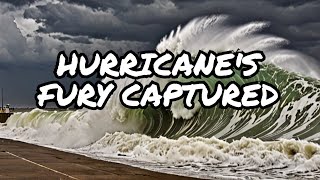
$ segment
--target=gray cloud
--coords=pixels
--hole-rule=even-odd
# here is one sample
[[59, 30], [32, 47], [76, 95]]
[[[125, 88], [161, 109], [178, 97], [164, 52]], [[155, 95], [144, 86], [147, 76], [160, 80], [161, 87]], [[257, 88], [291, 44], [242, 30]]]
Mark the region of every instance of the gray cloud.
[[152, 40], [152, 37], [145, 35], [150, 35], [150, 32], [154, 31], [156, 32], [159, 28], [161, 31], [161, 27], [156, 25], [145, 25], [143, 26], [135, 24], [129, 24], [119, 19], [115, 14], [114, 9], [100, 10], [94, 9], [84, 6], [66, 3], [64, 4], [53, 4], [49, 3], [49, 4], [28, 9], [25, 11], [24, 16], [26, 18], [30, 18], [35, 19], [39, 22], [43, 22], [45, 25], [45, 27], [39, 29], [39, 32], [43, 32], [47, 33], [54, 32], [59, 32], [71, 35], [85, 35], [96, 38], [103, 38], [107, 37], [112, 40], [130, 40], [145, 41]]
[[[55, 79], [52, 72], [53, 72], [55, 60], [59, 51], [65, 51], [69, 52], [74, 49], [89, 54], [96, 50], [103, 52], [111, 49], [119, 53], [123, 53], [128, 50], [141, 50], [149, 48], [148, 42], [143, 42], [127, 40], [112, 40], [105, 37], [99, 38], [95, 38], [87, 36], [78, 36], [70, 35], [59, 32], [54, 33], [38, 32], [39, 28], [43, 27], [42, 23], [33, 19], [23, 17], [23, 13], [30, 8], [27, 6], [17, 7], [7, 4], [0, 3], [0, 22], [3, 26], [0, 26], [0, 74], [6, 93], [6, 102], [18, 106], [34, 106], [34, 96], [35, 90], [38, 84]], [[70, 82], [70, 79], [65, 79], [64, 82]], [[78, 78], [77, 81], [84, 81]]]
[[[296, 49], [299, 49], [299, 41], [308, 39], [319, 40], [315, 32], [319, 32], [319, 26], [315, 24], [319, 23], [320, 9], [320, 1], [296, 1], [292, 0], [286, 1], [257, 1], [253, 0], [241, 1], [229, 0], [231, 1], [218, 0], [214, 1], [204, 0], [193, 1], [167, 0], [122, 0], [118, 1], [80, 0], [67, 0], [67, 2], [62, 4], [51, 4], [51, 3], [26, 10], [24, 14], [25, 18], [32, 18], [40, 21], [44, 21], [45, 26], [38, 31], [47, 33], [54, 32], [60, 32], [71, 35], [77, 35], [99, 38], [107, 37], [112, 40], [123, 40], [148, 41], [154, 46], [160, 38], [174, 28], [179, 24], [184, 24], [194, 17], [213, 14], [227, 14], [231, 16], [231, 23], [239, 24], [251, 21], [270, 21], [271, 25], [267, 32], [283, 37], [291, 41], [291, 46]], [[313, 51], [307, 51], [305, 53], [316, 56]]]
[[1, 0], [0, 2], [3, 2], [12, 4], [16, 6], [20, 6], [33, 3], [37, 1], [38, 0]]

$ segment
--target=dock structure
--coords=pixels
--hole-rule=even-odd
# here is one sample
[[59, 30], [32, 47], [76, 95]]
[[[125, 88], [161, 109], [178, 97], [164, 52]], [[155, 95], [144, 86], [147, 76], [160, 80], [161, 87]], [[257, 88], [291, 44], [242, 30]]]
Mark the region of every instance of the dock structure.
[[0, 123], [5, 123], [7, 120], [13, 113], [0, 113]]
[[190, 179], [194, 178], [185, 177], [154, 172], [142, 169], [121, 164], [115, 163], [92, 159], [84, 156], [73, 154], [39, 146], [16, 141], [4, 139], [0, 139], [0, 179], [108, 179], [112, 180], [116, 179], [123, 180], [135, 179], [139, 180], [150, 179], [160, 180], [164, 179], [171, 180], [175, 179], [179, 180]]
[[0, 123], [5, 123], [7, 120], [13, 113], [10, 112], [10, 106], [9, 104], [4, 107], [4, 103], [3, 88], [1, 88], [1, 102], [0, 117]]

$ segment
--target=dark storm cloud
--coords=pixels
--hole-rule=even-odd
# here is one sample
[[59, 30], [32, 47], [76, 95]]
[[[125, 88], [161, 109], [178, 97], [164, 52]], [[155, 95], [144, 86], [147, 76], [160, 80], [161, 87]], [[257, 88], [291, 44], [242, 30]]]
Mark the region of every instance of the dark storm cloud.
[[[231, 18], [231, 23], [238, 24], [254, 21], [270, 21], [271, 25], [267, 32], [283, 37], [291, 41], [291, 46], [299, 50], [299, 41], [304, 40], [319, 40], [319, 29], [320, 5], [319, 1], [290, 0], [286, 1], [282, 0], [278, 1], [258, 1], [254, 0], [240, 1], [232, 0], [228, 1], [222, 0], [217, 0], [213, 1], [209, 0], [188, 1], [174, 0], [130, 0], [110, 1], [88, 0], [68, 0], [63, 4], [49, 4], [26, 10], [24, 16], [28, 18], [38, 19], [38, 21], [45, 20], [46, 27], [39, 30], [42, 32], [60, 32], [71, 35], [82, 35], [97, 38], [102, 38], [107, 37], [112, 40], [125, 40], [148, 41], [154, 45], [158, 42], [161, 37], [166, 34], [178, 25], [183, 24], [195, 17], [214, 14], [228, 14]], [[308, 54], [315, 55], [313, 51], [307, 51]]]
[[0, 0], [0, 2], [3, 2], [12, 4], [18, 6], [20, 6], [33, 3], [37, 1], [38, 0]]
[[273, 3], [280, 6], [297, 6], [302, 5], [306, 3], [309, 3], [313, 1], [315, 2], [318, 0], [298, 0], [300, 1], [294, 0], [272, 0]]
[[128, 10], [128, 9], [133, 7], [135, 5], [142, 4], [146, 5], [151, 4], [156, 0], [120, 0], [114, 1], [108, 0], [110, 1], [92, 0], [65, 0], [65, 2], [73, 3], [81, 5], [83, 5], [94, 8], [105, 9], [111, 8], [115, 9], [119, 11], [123, 11]]
[[52, 35], [51, 37], [55, 38], [53, 39], [58, 39], [62, 41], [67, 41], [76, 43], [87, 44], [92, 44], [92, 43], [89, 39], [88, 37], [69, 37], [58, 35]]
[[154, 0], [131, 0], [132, 4], [142, 4], [146, 5], [154, 3]]
[[88, 8], [72, 4], [50, 4], [52, 3], [46, 5], [35, 8], [27, 9], [24, 14], [24, 17], [29, 18], [36, 19], [40, 22], [42, 21], [46, 24], [46, 28], [42, 28], [38, 31], [47, 33], [54, 32], [59, 32], [71, 35], [85, 35], [96, 38], [103, 38], [107, 37], [112, 40], [128, 40], [147, 41], [154, 40], [150, 33], [151, 32], [156, 32], [163, 29], [163, 27], [159, 25], [145, 25], [129, 24], [121, 20], [116, 16], [114, 15], [113, 10], [105, 10], [105, 11]]
[[[11, 101], [15, 103], [34, 105], [33, 98], [34, 90], [37, 84], [52, 79], [52, 67], [57, 51], [67, 49], [74, 49], [85, 50], [89, 52], [98, 49], [102, 51], [106, 49], [115, 49], [121, 52], [130, 49], [139, 50], [154, 49], [160, 38], [181, 24], [183, 25], [195, 17], [217, 14], [225, 14], [230, 16], [229, 24], [241, 24], [253, 21], [265, 21], [270, 22], [270, 27], [262, 32], [286, 38], [290, 41], [290, 47], [312, 56], [320, 61], [320, 0], [248, 0], [244, 1], [234, 0], [135, 0], [63, 0], [58, 3], [49, 3], [39, 0], [0, 0], [10, 4], [0, 8], [0, 13], [7, 13], [0, 16], [0, 56], [2, 63], [0, 67], [0, 76], [8, 76], [7, 83], [11, 82], [10, 93]], [[33, 20], [41, 24], [35, 32], [27, 32], [28, 42], [22, 34], [23, 30], [18, 28], [14, 21], [16, 16]], [[30, 21], [22, 21], [21, 25], [28, 30], [35, 25]], [[37, 5], [27, 6], [37, 1]], [[21, 89], [26, 95], [22, 94]]]

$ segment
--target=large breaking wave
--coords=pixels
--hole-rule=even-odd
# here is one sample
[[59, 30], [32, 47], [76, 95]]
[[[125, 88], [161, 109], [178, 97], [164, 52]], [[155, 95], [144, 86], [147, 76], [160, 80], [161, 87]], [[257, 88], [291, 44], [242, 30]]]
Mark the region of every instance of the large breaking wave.
[[[235, 173], [243, 176], [247, 174], [259, 177], [283, 177], [306, 176], [317, 177], [320, 169], [320, 147], [317, 143], [320, 137], [320, 94], [319, 67], [312, 58], [294, 51], [280, 49], [289, 42], [285, 39], [269, 35], [264, 35], [257, 33], [269, 24], [262, 22], [254, 22], [239, 26], [228, 25], [227, 16], [211, 16], [193, 20], [183, 28], [179, 28], [161, 41], [156, 48], [160, 52], [168, 49], [176, 53], [185, 50], [195, 54], [200, 50], [206, 51], [211, 50], [218, 51], [235, 50], [240, 49], [244, 51], [263, 50], [267, 59], [257, 75], [249, 79], [243, 79], [236, 73], [232, 78], [222, 79], [223, 83], [234, 81], [240, 84], [255, 81], [265, 81], [276, 86], [281, 91], [281, 100], [270, 108], [246, 110], [222, 109], [218, 106], [211, 108], [202, 108], [197, 102], [194, 109], [188, 110], [184, 108], [182, 102], [175, 102], [170, 109], [154, 109], [150, 107], [146, 109], [126, 109], [119, 102], [117, 92], [113, 95], [103, 110], [97, 111], [78, 110], [74, 111], [50, 112], [37, 109], [24, 113], [17, 113], [10, 117], [0, 130], [1, 137], [17, 139], [38, 144], [68, 149], [94, 157], [99, 158], [121, 155], [129, 158], [143, 161], [135, 163], [131, 161], [126, 163], [145, 167], [144, 161], [166, 164], [163, 166], [148, 164], [149, 168], [155, 170], [183, 174], [187, 172], [190, 176], [209, 177], [214, 177], [213, 172], [229, 177]], [[205, 81], [212, 89], [218, 80], [213, 77], [197, 79], [187, 79], [179, 78], [178, 81]], [[131, 83], [133, 79], [122, 79], [116, 81], [119, 89]], [[153, 80], [165, 85], [171, 80], [155, 78]], [[152, 79], [141, 79], [141, 83], [148, 83]], [[170, 164], [175, 168], [165, 168]]]

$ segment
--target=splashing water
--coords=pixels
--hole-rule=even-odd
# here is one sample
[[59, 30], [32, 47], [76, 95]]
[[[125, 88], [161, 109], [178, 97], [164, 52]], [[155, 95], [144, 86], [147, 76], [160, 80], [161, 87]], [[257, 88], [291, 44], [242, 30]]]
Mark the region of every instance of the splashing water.
[[231, 26], [227, 24], [227, 16], [211, 16], [207, 17], [197, 18], [187, 24], [183, 29], [179, 26], [176, 31], [172, 31], [169, 36], [165, 36], [157, 46], [157, 51], [163, 52], [167, 49], [177, 54], [183, 50], [190, 52], [195, 55], [200, 50], [206, 51], [213, 50], [217, 52], [222, 51], [227, 51], [231, 50], [235, 51], [239, 49], [245, 52], [256, 50], [263, 50], [266, 55], [266, 62], [274, 64], [289, 71], [299, 73], [319, 79], [319, 69], [320, 67], [313, 58], [304, 55], [295, 51], [285, 50], [280, 49], [280, 47], [289, 43], [289, 41], [283, 38], [270, 35], [255, 34], [270, 25], [265, 22], [253, 22], [240, 26]]

